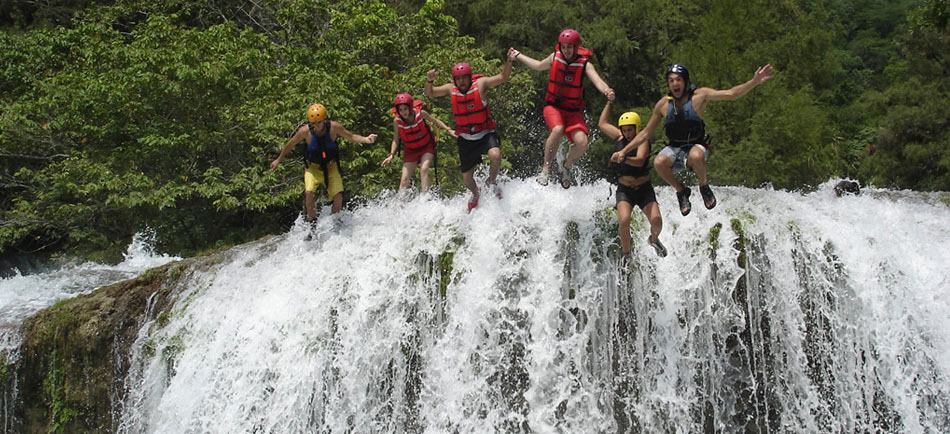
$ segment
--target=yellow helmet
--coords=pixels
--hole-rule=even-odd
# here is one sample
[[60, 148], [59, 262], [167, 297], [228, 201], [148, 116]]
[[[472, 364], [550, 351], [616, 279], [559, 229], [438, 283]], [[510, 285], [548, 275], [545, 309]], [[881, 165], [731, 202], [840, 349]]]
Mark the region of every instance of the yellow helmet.
[[327, 119], [327, 112], [325, 108], [322, 104], [314, 104], [309, 107], [307, 114], [308, 121], [311, 123], [317, 123], [323, 121]]
[[641, 121], [640, 117], [637, 113], [633, 112], [624, 112], [620, 117], [618, 122], [618, 126], [635, 125], [638, 132], [641, 125]]

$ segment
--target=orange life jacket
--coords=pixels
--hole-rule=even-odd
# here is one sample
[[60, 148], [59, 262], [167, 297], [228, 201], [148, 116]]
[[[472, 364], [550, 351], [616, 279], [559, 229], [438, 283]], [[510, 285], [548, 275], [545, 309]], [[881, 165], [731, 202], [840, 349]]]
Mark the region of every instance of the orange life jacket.
[[491, 116], [489, 108], [481, 96], [477, 84], [477, 76], [473, 74], [471, 87], [463, 94], [458, 88], [453, 85], [451, 93], [452, 109], [455, 119], [455, 130], [456, 134], [475, 134], [482, 131], [496, 128], [496, 124]]
[[583, 79], [586, 65], [593, 52], [583, 47], [578, 47], [575, 59], [569, 62], [563, 57], [559, 48], [554, 52], [554, 58], [549, 74], [549, 81], [545, 97], [545, 103], [566, 110], [578, 111], [584, 108], [583, 94], [584, 90]]
[[400, 139], [406, 149], [418, 149], [435, 142], [435, 138], [428, 123], [424, 119], [421, 113], [423, 102], [419, 100], [414, 100], [412, 108], [414, 115], [409, 123], [405, 122], [399, 115], [397, 109], [393, 108], [396, 123], [398, 128]]

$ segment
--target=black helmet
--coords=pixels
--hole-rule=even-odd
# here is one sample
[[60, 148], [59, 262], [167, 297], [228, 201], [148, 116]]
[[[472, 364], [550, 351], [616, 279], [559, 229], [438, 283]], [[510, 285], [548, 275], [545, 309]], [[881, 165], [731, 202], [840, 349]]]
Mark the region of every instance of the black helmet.
[[667, 77], [671, 73], [675, 73], [680, 75], [683, 78], [689, 88], [690, 82], [690, 78], [688, 69], [682, 64], [675, 63], [668, 66], [666, 73]]

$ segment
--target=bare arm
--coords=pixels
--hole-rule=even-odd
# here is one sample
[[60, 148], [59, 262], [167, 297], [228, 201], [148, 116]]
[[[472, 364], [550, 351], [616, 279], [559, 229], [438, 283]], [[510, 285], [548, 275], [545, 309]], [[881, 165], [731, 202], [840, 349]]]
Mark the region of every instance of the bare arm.
[[336, 121], [331, 121], [331, 136], [334, 138], [341, 135], [348, 140], [359, 143], [366, 144], [371, 144], [375, 142], [377, 135], [375, 134], [371, 134], [367, 136], [363, 136], [349, 132], [348, 130]]
[[617, 127], [611, 124], [610, 124], [609, 120], [611, 103], [610, 99], [607, 104], [606, 103], [599, 118], [598, 125], [599, 129], [612, 139], [617, 140], [622, 134], [621, 130]]
[[432, 69], [427, 72], [427, 79], [424, 88], [424, 94], [429, 97], [441, 97], [449, 95], [452, 88], [452, 84], [448, 83], [438, 86], [433, 85], [434, 81], [437, 76], [437, 70]]
[[596, 69], [592, 64], [588, 62], [585, 66], [585, 73], [588, 78], [600, 92], [609, 98], [614, 95], [614, 91], [609, 86], [599, 75], [596, 70]]
[[734, 100], [743, 96], [759, 85], [772, 78], [773, 68], [770, 63], [757, 69], [752, 79], [746, 82], [726, 90], [717, 90], [709, 88], [705, 88], [697, 89], [697, 92], [702, 91], [702, 95], [705, 99], [710, 101], [721, 100]]
[[639, 132], [636, 137], [621, 150], [616, 152], [611, 156], [611, 160], [618, 163], [622, 162], [626, 153], [643, 143], [648, 143], [658, 125], [665, 116], [665, 110], [668, 104], [668, 100], [664, 97], [659, 100], [655, 107], [651, 117], [644, 129]]
[[508, 81], [510, 77], [512, 69], [513, 60], [516, 55], [517, 51], [510, 47], [502, 72], [496, 75], [489, 77], [482, 77], [478, 79], [480, 81], [479, 86], [480, 90], [486, 87], [495, 87]]
[[434, 117], [424, 110], [422, 110], [421, 114], [424, 119], [436, 125], [447, 132], [454, 137], [458, 137], [454, 132], [454, 130], [449, 127], [443, 122], [437, 118]]
[[384, 167], [388, 165], [392, 160], [397, 149], [399, 137], [398, 125], [396, 120], [394, 118], [393, 123], [393, 139], [391, 145], [391, 149], [389, 155], [381, 162], [381, 166]]
[[514, 51], [514, 59], [515, 59], [520, 61], [531, 69], [537, 71], [542, 71], [549, 70], [553, 63], [554, 53], [553, 53], [543, 60], [537, 60], [528, 56], [513, 48], [510, 49]]
[[641, 167], [646, 162], [650, 154], [650, 150], [649, 139], [643, 141], [638, 145], [637, 150], [636, 156], [632, 157], [625, 157], [624, 162], [625, 164], [637, 167]]
[[271, 162], [270, 167], [271, 170], [275, 169], [290, 150], [297, 144], [306, 140], [308, 131], [307, 125], [305, 124], [298, 128], [294, 134], [287, 142], [277, 158]]

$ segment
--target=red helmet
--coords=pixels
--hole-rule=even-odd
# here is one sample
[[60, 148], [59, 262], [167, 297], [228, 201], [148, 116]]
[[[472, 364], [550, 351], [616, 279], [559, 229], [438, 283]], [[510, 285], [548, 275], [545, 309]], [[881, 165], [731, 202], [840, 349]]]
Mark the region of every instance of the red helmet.
[[452, 78], [468, 75], [472, 75], [472, 71], [470, 65], [467, 63], [463, 62], [455, 65], [452, 69]]
[[580, 35], [576, 30], [572, 29], [566, 29], [561, 32], [558, 38], [558, 43], [563, 44], [571, 44], [577, 47], [580, 45]]
[[408, 93], [400, 93], [395, 96], [394, 102], [394, 107], [398, 107], [401, 104], [406, 104], [411, 106], [413, 102], [412, 96]]

